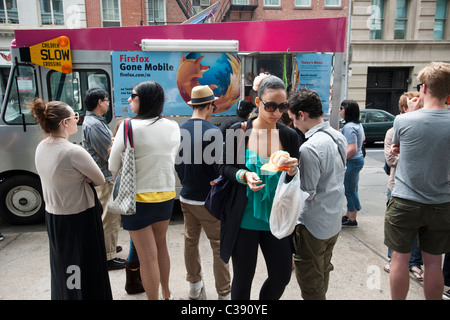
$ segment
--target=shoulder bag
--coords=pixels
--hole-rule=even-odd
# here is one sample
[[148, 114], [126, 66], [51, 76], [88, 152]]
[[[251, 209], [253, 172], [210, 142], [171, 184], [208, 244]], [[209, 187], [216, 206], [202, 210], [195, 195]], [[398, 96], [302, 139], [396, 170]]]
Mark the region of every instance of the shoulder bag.
[[[216, 179], [215, 179], [207, 196], [204, 206], [212, 216], [219, 220], [223, 220], [223, 216], [225, 208], [225, 204], [227, 203], [228, 197], [232, 188], [232, 182], [229, 181], [221, 175]], [[235, 160], [239, 152], [239, 148], [245, 135], [245, 133], [247, 126], [247, 122], [241, 122], [241, 128], [243, 131], [237, 146], [237, 152], [235, 156]]]
[[113, 190], [118, 192], [112, 192], [108, 204], [108, 210], [113, 213], [124, 215], [131, 215], [136, 213], [136, 180], [135, 157], [134, 145], [133, 138], [131, 120], [124, 120], [124, 138], [125, 150], [122, 154], [122, 167], [119, 173], [120, 175], [120, 179], [116, 179]]

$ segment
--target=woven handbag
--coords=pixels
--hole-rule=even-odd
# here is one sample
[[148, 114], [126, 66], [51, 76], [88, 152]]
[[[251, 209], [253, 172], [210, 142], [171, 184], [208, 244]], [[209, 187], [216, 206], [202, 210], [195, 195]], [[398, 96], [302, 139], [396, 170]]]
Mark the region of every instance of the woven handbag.
[[122, 167], [119, 173], [120, 175], [120, 179], [116, 179], [113, 190], [118, 192], [112, 192], [108, 205], [108, 210], [113, 213], [124, 215], [132, 215], [136, 213], [136, 180], [135, 157], [133, 138], [131, 120], [124, 120], [124, 140], [125, 150], [122, 154]]

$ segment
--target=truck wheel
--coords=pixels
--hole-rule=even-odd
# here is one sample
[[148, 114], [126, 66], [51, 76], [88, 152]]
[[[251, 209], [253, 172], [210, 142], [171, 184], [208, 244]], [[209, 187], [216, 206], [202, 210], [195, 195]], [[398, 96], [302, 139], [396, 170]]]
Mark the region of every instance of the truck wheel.
[[42, 191], [39, 178], [29, 175], [18, 175], [16, 176], [8, 177], [0, 183], [0, 217], [6, 221], [13, 224], [31, 224], [44, 221], [45, 206], [42, 196]]

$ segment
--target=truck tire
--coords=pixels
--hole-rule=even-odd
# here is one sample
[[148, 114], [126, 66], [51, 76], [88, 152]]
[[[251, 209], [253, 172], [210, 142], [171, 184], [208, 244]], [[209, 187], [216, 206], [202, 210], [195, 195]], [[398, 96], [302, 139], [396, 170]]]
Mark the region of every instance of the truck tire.
[[44, 221], [45, 213], [45, 206], [43, 201], [41, 184], [39, 178], [31, 175], [22, 174], [5, 178], [0, 184], [0, 217], [9, 223], [21, 225], [38, 223]]

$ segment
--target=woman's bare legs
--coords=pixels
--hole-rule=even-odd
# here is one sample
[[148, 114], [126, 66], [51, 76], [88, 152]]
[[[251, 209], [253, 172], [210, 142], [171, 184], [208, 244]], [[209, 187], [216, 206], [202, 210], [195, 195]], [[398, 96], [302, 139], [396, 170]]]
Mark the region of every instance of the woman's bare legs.
[[139, 257], [142, 282], [148, 299], [153, 300], [158, 300], [159, 284], [161, 283], [163, 299], [169, 298], [170, 294], [169, 285], [170, 259], [167, 247], [166, 238], [167, 229], [170, 220], [167, 220], [158, 222], [138, 230], [130, 231], [131, 236]]

